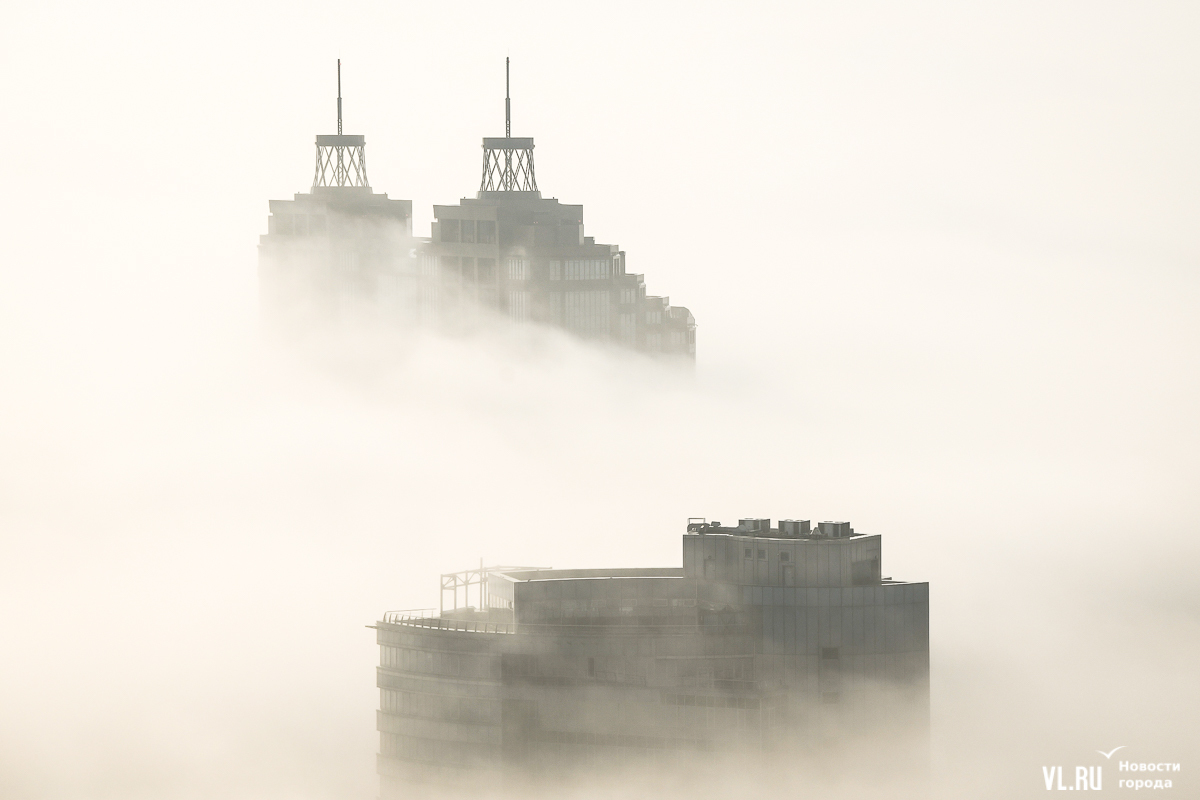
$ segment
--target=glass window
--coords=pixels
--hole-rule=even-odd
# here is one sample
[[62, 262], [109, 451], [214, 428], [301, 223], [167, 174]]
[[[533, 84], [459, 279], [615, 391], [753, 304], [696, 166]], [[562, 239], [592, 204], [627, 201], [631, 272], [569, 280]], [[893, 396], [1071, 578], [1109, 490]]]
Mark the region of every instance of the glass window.
[[526, 259], [511, 258], [506, 260], [507, 279], [512, 280], [529, 280], [529, 263]]
[[471, 220], [462, 220], [460, 224], [460, 241], [466, 243], [471, 243], [475, 242], [475, 221]]
[[619, 318], [620, 332], [621, 340], [625, 343], [631, 345], [635, 343], [637, 327], [637, 318], [635, 313], [622, 313]]
[[750, 548], [745, 548], [745, 558], [752, 558], [752, 549]]
[[495, 221], [481, 220], [476, 223], [477, 234], [476, 232], [476, 241], [479, 243], [491, 244], [496, 242], [496, 225]]
[[607, 260], [569, 260], [565, 262], [564, 280], [602, 280], [609, 278], [611, 263]]
[[530, 291], [515, 290], [508, 293], [508, 307], [509, 315], [513, 320], [520, 321], [527, 321], [530, 317]]
[[459, 220], [451, 219], [439, 220], [440, 234], [441, 232], [440, 240], [443, 242], [458, 242], [460, 229]]
[[607, 335], [610, 330], [610, 291], [569, 291], [563, 293], [563, 324], [568, 328], [583, 335]]

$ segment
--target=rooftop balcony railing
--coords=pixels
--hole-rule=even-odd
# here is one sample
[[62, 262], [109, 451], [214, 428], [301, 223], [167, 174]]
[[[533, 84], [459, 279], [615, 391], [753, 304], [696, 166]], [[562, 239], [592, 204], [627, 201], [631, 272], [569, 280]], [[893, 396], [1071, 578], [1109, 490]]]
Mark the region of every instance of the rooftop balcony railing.
[[[749, 624], [705, 621], [700, 623], [672, 624], [633, 618], [611, 618], [599, 619], [581, 618], [556, 621], [521, 622], [521, 631], [526, 634], [601, 634], [605, 633], [642, 634], [649, 632], [680, 635], [703, 633], [710, 635], [733, 635], [750, 633], [752, 628]], [[516, 634], [517, 623], [439, 617], [436, 608], [384, 612], [382, 620], [385, 624], [449, 631]]]
[[382, 621], [387, 624], [439, 630], [479, 633], [491, 633], [510, 634], [515, 633], [515, 624], [477, 620], [451, 619], [435, 616], [437, 609], [415, 609], [417, 610], [391, 611], [385, 613]]

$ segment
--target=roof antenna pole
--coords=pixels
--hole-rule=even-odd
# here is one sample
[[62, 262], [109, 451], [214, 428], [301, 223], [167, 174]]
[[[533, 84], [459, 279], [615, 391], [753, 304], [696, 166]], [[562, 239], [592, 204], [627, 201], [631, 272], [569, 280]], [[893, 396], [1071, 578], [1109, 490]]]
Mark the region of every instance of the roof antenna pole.
[[511, 106], [509, 86], [509, 58], [506, 56], [506, 138], [511, 138]]
[[342, 100], [341, 91], [340, 68], [340, 59], [337, 60], [337, 78], [338, 86], [337, 109], [337, 133], [340, 137], [342, 134]]

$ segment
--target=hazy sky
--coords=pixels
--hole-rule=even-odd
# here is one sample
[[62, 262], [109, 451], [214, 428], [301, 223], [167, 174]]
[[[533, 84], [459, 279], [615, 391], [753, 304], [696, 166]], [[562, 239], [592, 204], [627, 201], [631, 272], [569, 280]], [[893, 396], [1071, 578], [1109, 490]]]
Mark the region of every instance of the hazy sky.
[[[1191, 3], [823, 4], [206, 4], [19, 4], [6, 8], [0, 40], [6, 190], [0, 197], [0, 723], [0, 797], [373, 797], [375, 645], [367, 626], [385, 609], [436, 604], [436, 574], [488, 562], [591, 566], [675, 565], [687, 516], [843, 519], [884, 538], [884, 575], [930, 581], [935, 774], [946, 797], [1013, 797], [1042, 790], [1042, 764], [1083, 764], [1121, 743], [1132, 760], [1179, 761], [1194, 792], [1200, 605], [1193, 572], [1198, 550], [1200, 454], [1200, 11]], [[550, 334], [521, 333], [479, 341], [341, 342], [314, 362], [271, 351], [257, 342], [255, 263], [268, 204], [311, 185], [313, 134], [335, 131], [335, 59], [342, 58], [346, 132], [365, 134], [372, 186], [414, 204], [417, 234], [427, 235], [433, 203], [453, 203], [477, 189], [481, 137], [502, 133], [504, 56], [513, 57], [513, 135], [536, 137], [538, 183], [545, 195], [584, 205], [587, 234], [626, 249], [630, 269], [697, 316], [699, 358], [694, 380]]]

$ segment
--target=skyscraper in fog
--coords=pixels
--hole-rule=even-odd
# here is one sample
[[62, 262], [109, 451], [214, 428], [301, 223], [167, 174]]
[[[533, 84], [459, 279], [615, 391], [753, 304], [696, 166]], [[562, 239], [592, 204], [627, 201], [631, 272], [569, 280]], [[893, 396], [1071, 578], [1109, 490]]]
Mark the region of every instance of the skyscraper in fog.
[[339, 78], [338, 135], [317, 137], [317, 166], [311, 195], [297, 194], [293, 201], [271, 201], [269, 231], [260, 244], [260, 272], [265, 315], [274, 320], [301, 326], [353, 314], [391, 321], [400, 325], [427, 324], [454, 328], [494, 313], [514, 321], [555, 325], [583, 338], [611, 342], [645, 352], [695, 357], [695, 319], [687, 308], [670, 305], [668, 298], [647, 295], [643, 275], [626, 272], [626, 254], [615, 244], [598, 244], [584, 232], [583, 207], [543, 198], [536, 181], [533, 138], [511, 136], [511, 100], [506, 96], [505, 137], [483, 138], [482, 177], [476, 197], [463, 199], [456, 205], [435, 205], [432, 238], [419, 240], [411, 235], [411, 203], [372, 193], [367, 182], [363, 137], [341, 135], [341, 103]]
[[340, 66], [338, 62], [337, 135], [317, 135], [315, 172], [310, 193], [296, 193], [292, 200], [271, 200], [267, 234], [261, 237], [259, 263], [261, 308], [268, 326], [292, 331], [378, 313], [397, 317], [409, 312], [419, 292], [417, 271], [420, 242], [412, 237], [412, 203], [407, 200], [390, 199], [386, 193], [373, 193], [367, 177], [364, 135], [343, 135]]
[[435, 205], [432, 241], [423, 252], [423, 272], [439, 274], [444, 291], [465, 294], [501, 311], [514, 320], [531, 320], [560, 326], [582, 337], [611, 341], [643, 351], [695, 356], [695, 319], [686, 308], [671, 306], [665, 297], [647, 296], [643, 275], [626, 271], [626, 254], [616, 244], [599, 244], [584, 231], [583, 207], [543, 198], [536, 181], [533, 138], [511, 136], [511, 101], [506, 90], [505, 137], [483, 138], [482, 176], [477, 196], [453, 206]]
[[[908, 754], [921, 753], [927, 743], [929, 703], [929, 584], [896, 581], [881, 575], [881, 537], [856, 534], [848, 523], [790, 520], [742, 519], [735, 527], [692, 520], [682, 541], [683, 568], [576, 570], [493, 567], [442, 576], [443, 608], [438, 612], [389, 612], [375, 625], [382, 656], [378, 672], [381, 798], [409, 797], [421, 781], [469, 787], [581, 768], [674, 763], [709, 753], [754, 758], [766, 753], [773, 768], [793, 768], [799, 754], [860, 737], [903, 742]], [[445, 592], [453, 592], [453, 608], [444, 608]], [[863, 757], [884, 758], [879, 749]]]

